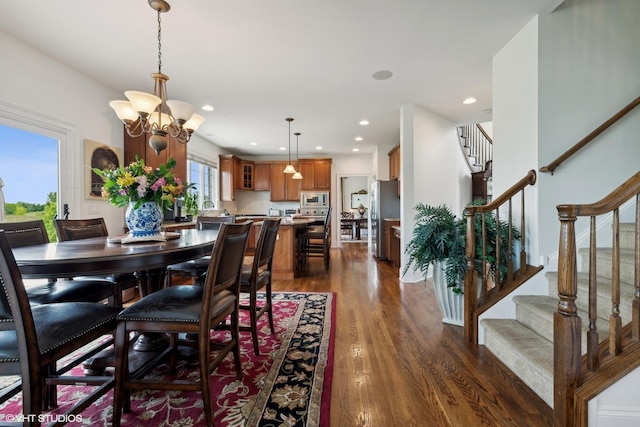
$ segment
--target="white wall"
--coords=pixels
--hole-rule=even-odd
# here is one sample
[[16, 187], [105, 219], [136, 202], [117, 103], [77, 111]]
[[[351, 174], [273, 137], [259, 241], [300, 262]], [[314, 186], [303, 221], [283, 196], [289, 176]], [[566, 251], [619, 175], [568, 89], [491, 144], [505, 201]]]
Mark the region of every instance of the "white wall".
[[[470, 201], [471, 195], [469, 172], [459, 146], [455, 123], [445, 119], [420, 106], [414, 105], [406, 105], [401, 108], [401, 222], [402, 226], [401, 247], [402, 249], [411, 240], [415, 214], [414, 206], [419, 203], [434, 205], [444, 204], [450, 207], [456, 214], [460, 215], [465, 205]], [[408, 282], [422, 281], [422, 276], [409, 270], [401, 279]], [[401, 266], [406, 264], [408, 258], [401, 248]]]

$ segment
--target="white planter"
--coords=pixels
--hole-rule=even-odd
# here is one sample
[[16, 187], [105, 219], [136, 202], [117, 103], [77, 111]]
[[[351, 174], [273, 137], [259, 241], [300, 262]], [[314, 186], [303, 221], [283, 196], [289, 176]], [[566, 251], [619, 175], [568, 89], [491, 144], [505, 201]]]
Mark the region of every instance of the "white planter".
[[433, 268], [433, 279], [436, 296], [438, 303], [443, 314], [443, 323], [459, 326], [464, 326], [464, 296], [461, 294], [456, 294], [452, 292], [451, 288], [447, 287], [444, 270], [445, 261], [440, 261], [435, 264]]

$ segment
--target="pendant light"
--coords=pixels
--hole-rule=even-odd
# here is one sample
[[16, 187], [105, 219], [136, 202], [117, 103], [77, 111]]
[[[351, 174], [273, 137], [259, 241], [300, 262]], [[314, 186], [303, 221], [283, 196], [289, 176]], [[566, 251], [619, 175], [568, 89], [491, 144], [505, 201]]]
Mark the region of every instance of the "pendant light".
[[204, 120], [202, 116], [195, 114], [196, 108], [192, 105], [182, 101], [174, 100], [167, 100], [166, 82], [170, 78], [162, 73], [161, 28], [161, 14], [170, 11], [170, 5], [164, 0], [148, 0], [150, 7], [157, 11], [158, 67], [158, 72], [150, 74], [154, 81], [154, 90], [153, 94], [137, 91], [126, 91], [125, 95], [129, 101], [119, 100], [110, 101], [109, 105], [114, 109], [117, 116], [124, 124], [128, 134], [133, 137], [149, 134], [149, 144], [158, 154], [168, 146], [167, 134], [181, 143], [185, 144], [189, 141], [191, 136]]
[[[302, 133], [297, 132], [293, 134], [296, 136], [296, 159], [299, 163], [299, 154], [298, 150], [299, 146], [299, 139], [298, 139], [301, 134]], [[303, 177], [300, 172], [301, 171], [296, 171], [292, 177], [292, 179], [299, 180], [303, 179]]]
[[289, 154], [288, 152], [289, 159], [288, 163], [283, 172], [287, 174], [294, 174], [296, 171], [292, 164], [291, 163], [291, 143], [290, 139], [291, 131], [290, 133], [291, 123], [294, 119], [292, 118], [287, 118], [285, 119], [289, 124]]

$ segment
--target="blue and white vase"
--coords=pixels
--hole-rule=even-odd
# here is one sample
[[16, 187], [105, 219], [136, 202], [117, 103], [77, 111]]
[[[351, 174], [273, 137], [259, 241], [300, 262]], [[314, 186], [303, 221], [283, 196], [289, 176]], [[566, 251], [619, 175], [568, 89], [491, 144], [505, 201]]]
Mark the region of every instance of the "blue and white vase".
[[145, 202], [135, 209], [136, 202], [130, 202], [125, 215], [127, 226], [129, 230], [129, 238], [133, 240], [158, 240], [164, 237], [161, 231], [161, 227], [163, 219], [163, 213], [159, 205], [155, 202]]

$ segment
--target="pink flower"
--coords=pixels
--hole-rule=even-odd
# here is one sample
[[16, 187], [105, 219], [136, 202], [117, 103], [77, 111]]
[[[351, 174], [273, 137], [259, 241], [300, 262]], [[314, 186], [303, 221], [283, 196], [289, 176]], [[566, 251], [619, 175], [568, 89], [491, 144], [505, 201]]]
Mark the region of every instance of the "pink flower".
[[151, 187], [152, 191], [156, 191], [166, 184], [165, 178], [164, 177], [160, 177]]

